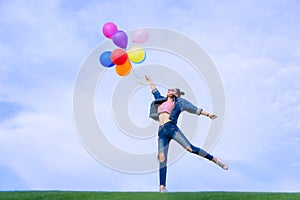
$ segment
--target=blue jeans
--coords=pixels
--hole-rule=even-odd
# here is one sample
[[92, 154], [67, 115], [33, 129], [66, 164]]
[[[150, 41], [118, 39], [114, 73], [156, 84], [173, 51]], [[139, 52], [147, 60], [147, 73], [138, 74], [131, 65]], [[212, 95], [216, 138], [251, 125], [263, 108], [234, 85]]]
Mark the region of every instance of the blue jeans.
[[184, 148], [186, 149], [190, 147], [192, 153], [196, 154], [209, 160], [213, 160], [213, 156], [208, 153], [199, 147], [193, 146], [183, 133], [178, 127], [177, 125], [171, 122], [168, 122], [163, 125], [159, 126], [158, 137], [158, 154], [164, 153], [163, 154], [165, 159], [164, 160], [160, 160], [159, 165], [160, 165], [159, 172], [160, 181], [160, 185], [166, 185], [167, 164], [167, 157], [169, 146], [170, 141], [173, 139], [178, 143]]

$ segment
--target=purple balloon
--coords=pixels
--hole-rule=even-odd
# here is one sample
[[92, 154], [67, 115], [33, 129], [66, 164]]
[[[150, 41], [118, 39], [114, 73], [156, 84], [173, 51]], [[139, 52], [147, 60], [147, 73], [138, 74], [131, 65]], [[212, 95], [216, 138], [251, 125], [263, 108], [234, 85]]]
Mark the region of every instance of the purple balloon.
[[117, 33], [116, 31], [112, 37], [112, 39], [115, 45], [121, 48], [126, 49], [128, 41], [128, 37], [126, 33], [124, 31], [118, 30]]

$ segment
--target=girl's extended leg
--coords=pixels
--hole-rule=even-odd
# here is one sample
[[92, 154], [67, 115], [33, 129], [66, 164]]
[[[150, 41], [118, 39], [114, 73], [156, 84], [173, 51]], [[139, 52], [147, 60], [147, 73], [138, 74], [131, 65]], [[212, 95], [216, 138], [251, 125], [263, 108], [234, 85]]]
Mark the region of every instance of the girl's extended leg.
[[158, 152], [159, 168], [159, 172], [160, 190], [162, 192], [163, 192], [167, 189], [165, 189], [166, 185], [167, 167], [167, 158], [169, 146], [169, 143], [171, 139], [165, 136], [161, 135], [160, 136], [158, 140]]

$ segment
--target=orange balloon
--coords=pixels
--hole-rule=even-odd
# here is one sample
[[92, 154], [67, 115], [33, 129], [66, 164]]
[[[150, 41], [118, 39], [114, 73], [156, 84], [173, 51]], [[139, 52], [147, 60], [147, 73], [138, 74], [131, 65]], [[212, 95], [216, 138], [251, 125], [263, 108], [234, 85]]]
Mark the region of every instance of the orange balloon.
[[116, 65], [116, 70], [117, 74], [121, 76], [125, 76], [129, 74], [131, 70], [132, 66], [131, 68], [131, 62], [127, 59], [125, 63], [121, 65]]

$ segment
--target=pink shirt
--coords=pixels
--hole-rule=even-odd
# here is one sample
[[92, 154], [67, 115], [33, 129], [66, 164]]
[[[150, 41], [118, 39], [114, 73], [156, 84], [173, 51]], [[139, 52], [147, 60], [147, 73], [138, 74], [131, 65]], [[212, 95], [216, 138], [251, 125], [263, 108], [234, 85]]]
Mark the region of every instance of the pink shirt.
[[165, 112], [169, 113], [170, 114], [174, 107], [174, 102], [170, 101], [165, 101], [165, 102], [161, 104], [158, 108], [158, 114]]

